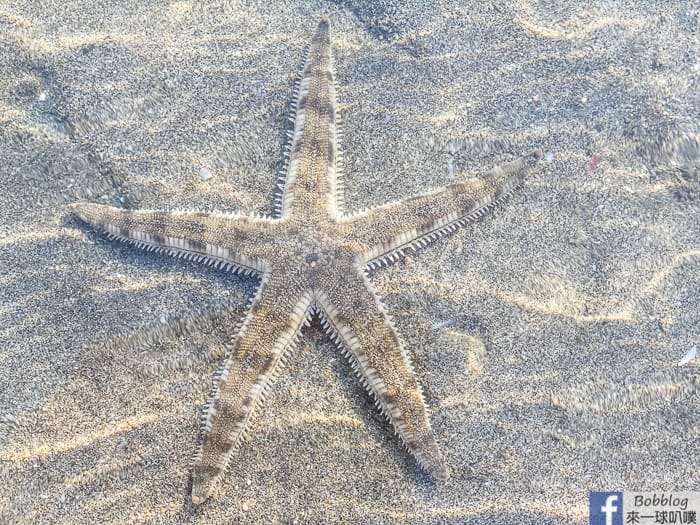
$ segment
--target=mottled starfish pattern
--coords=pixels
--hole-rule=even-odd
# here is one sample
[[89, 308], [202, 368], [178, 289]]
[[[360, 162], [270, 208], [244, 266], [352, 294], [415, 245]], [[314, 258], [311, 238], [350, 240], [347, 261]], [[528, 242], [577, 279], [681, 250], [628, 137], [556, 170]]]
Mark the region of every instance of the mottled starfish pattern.
[[366, 276], [366, 268], [393, 261], [407, 249], [416, 249], [482, 214], [518, 185], [538, 159], [538, 153], [492, 170], [479, 182], [451, 184], [441, 190], [347, 216], [341, 210], [339, 124], [331, 55], [328, 17], [323, 17], [312, 41], [294, 100], [295, 118], [287, 168], [283, 174], [274, 218], [215, 213], [127, 210], [90, 203], [73, 204], [72, 211], [83, 221], [115, 238], [147, 248], [260, 275], [260, 287], [237, 333], [231, 333], [232, 347], [216, 376], [213, 390], [203, 410], [201, 443], [195, 457], [192, 475], [192, 502], [199, 505], [209, 497], [243, 439], [250, 420], [270, 390], [271, 384], [292, 352], [300, 330], [315, 314], [343, 353], [419, 465], [436, 480], [446, 480], [449, 474], [432, 431], [423, 397], [408, 356], [380, 298]]

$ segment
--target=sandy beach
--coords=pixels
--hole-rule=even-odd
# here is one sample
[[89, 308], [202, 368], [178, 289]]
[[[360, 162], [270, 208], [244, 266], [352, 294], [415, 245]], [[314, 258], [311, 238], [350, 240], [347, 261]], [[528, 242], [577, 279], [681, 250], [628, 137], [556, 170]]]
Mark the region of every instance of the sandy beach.
[[[159, 3], [0, 2], [0, 524], [98, 523], [256, 523], [587, 524], [589, 490], [698, 490], [700, 357], [700, 277], [700, 11], [689, 2], [446, 1], [436, 2], [284, 2], [272, 8], [265, 2]], [[212, 350], [226, 335], [222, 327], [243, 316], [258, 281], [107, 240], [70, 216], [68, 204], [83, 200], [130, 208], [272, 213], [276, 175], [283, 167], [293, 88], [317, 21], [328, 13], [344, 129], [345, 209], [349, 213], [483, 175], [497, 165], [539, 148], [544, 158], [520, 190], [490, 214], [392, 265], [369, 273], [409, 350], [451, 478], [436, 485], [417, 465], [319, 325], [308, 328], [212, 499], [195, 508], [190, 501], [190, 468], [198, 437], [198, 415], [220, 360]]]

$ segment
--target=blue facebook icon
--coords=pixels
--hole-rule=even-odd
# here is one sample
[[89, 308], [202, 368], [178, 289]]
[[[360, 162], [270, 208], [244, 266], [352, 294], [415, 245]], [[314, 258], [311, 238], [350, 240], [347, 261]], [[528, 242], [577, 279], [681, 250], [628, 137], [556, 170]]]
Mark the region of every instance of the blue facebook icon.
[[622, 492], [589, 492], [589, 525], [623, 525]]

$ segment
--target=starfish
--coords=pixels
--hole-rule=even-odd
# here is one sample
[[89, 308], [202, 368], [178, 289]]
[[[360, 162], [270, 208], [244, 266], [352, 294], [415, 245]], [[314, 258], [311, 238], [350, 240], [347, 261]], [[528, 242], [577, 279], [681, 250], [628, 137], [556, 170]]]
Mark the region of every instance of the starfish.
[[242, 441], [253, 414], [260, 407], [286, 360], [290, 357], [300, 331], [315, 314], [344, 355], [419, 465], [436, 480], [447, 480], [449, 473], [430, 425], [422, 391], [416, 379], [410, 359], [379, 296], [367, 277], [366, 269], [395, 260], [408, 249], [415, 250], [479, 216], [519, 185], [540, 157], [538, 152], [492, 170], [481, 181], [453, 184], [430, 193], [349, 215], [341, 210], [339, 131], [339, 118], [332, 64], [328, 16], [322, 18], [314, 35], [294, 99], [295, 118], [287, 168], [283, 173], [274, 217], [199, 212], [130, 210], [89, 203], [71, 204], [72, 211], [80, 220], [112, 237], [151, 250], [168, 253], [260, 276], [260, 286], [239, 329], [230, 327], [231, 347], [214, 379], [214, 387], [202, 411], [201, 438], [192, 471], [191, 501], [197, 506], [209, 498]]

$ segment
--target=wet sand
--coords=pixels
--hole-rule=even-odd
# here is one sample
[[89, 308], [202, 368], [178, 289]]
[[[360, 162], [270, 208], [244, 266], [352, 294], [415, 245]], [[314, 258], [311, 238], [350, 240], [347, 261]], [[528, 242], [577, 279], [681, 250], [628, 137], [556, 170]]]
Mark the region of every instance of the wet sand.
[[[132, 1], [108, 8], [73, 1], [51, 4], [19, 1], [0, 5], [0, 502], [0, 523], [587, 523], [589, 490], [700, 490], [693, 454], [698, 452], [698, 359], [677, 365], [700, 341], [700, 95], [697, 29], [700, 13], [686, 2], [604, 2], [593, 8], [566, 2], [411, 3], [411, 8], [383, 2], [291, 2], [277, 7], [216, 3], [202, 9], [189, 1], [148, 7]], [[494, 212], [398, 263], [370, 274], [412, 356], [452, 478], [442, 486], [431, 482], [401, 445], [339, 353], [317, 325], [307, 330], [212, 500], [195, 509], [189, 500], [191, 458], [197, 443], [198, 412], [218, 363], [207, 351], [243, 313], [257, 281], [107, 241], [70, 217], [67, 205], [80, 199], [141, 208], [218, 210], [271, 213], [276, 174], [282, 167], [293, 85], [319, 17], [329, 12], [344, 131], [346, 206], [349, 212], [403, 198], [487, 172], [492, 166], [539, 148], [546, 157], [524, 187]]]

